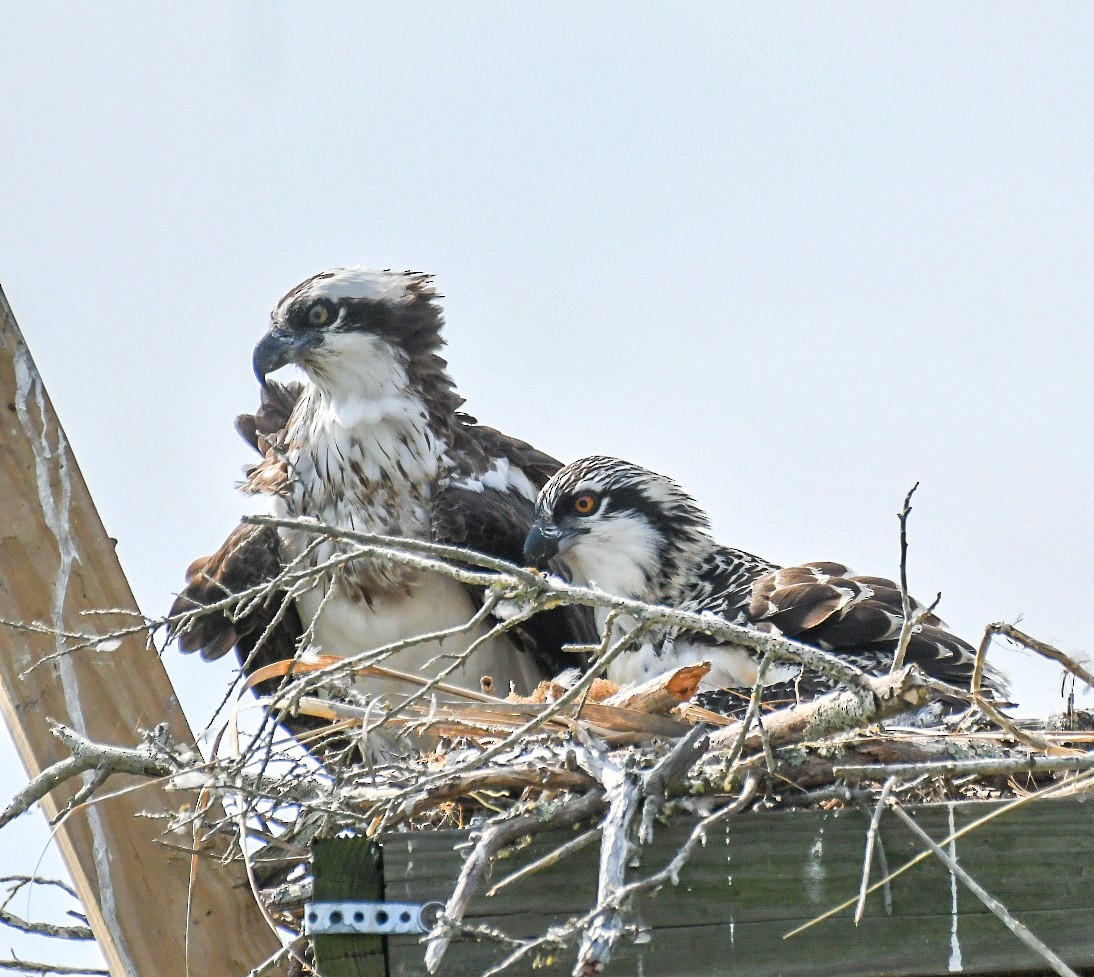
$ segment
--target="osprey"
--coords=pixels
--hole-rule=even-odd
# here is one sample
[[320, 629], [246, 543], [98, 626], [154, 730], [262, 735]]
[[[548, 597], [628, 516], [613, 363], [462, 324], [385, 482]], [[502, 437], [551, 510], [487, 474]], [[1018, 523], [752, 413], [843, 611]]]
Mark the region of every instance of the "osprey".
[[[698, 613], [711, 613], [734, 623], [751, 626], [822, 648], [875, 675], [889, 670], [904, 619], [899, 585], [884, 578], [857, 575], [841, 563], [817, 562], [784, 568], [740, 550], [720, 545], [711, 536], [709, 518], [673, 480], [616, 458], [593, 456], [566, 465], [549, 480], [538, 497], [535, 523], [525, 542], [525, 562], [541, 565], [557, 557], [569, 570], [575, 583], [595, 586], [609, 594]], [[703, 688], [751, 687], [757, 679], [758, 659], [752, 651], [685, 630], [665, 628], [608, 664], [608, 678], [620, 684], [634, 683], [675, 668], [705, 660], [713, 665]], [[966, 684], [972, 674], [975, 652], [931, 613], [913, 633], [905, 658], [932, 676], [953, 684]], [[769, 671], [766, 685], [794, 680], [801, 691], [813, 696], [833, 687], [822, 675], [801, 676], [799, 666], [782, 664]], [[987, 686], [1000, 693], [1004, 684], [998, 673], [987, 673]], [[635, 622], [619, 620], [615, 627], [621, 636]], [[598, 610], [598, 623], [603, 629], [607, 611]]]
[[[254, 350], [254, 370], [263, 388], [261, 408], [237, 420], [238, 429], [263, 457], [248, 473], [242, 491], [267, 498], [270, 514], [287, 518], [309, 517], [336, 528], [456, 545], [515, 562], [532, 521], [537, 491], [561, 465], [553, 458], [458, 411], [462, 403], [441, 356], [443, 317], [429, 275], [349, 268], [324, 271], [293, 288], [274, 308], [271, 328]], [[482, 607], [482, 594], [442, 574], [423, 571], [377, 556], [365, 556], [326, 571], [290, 597], [282, 591], [238, 617], [219, 610], [195, 618], [177, 637], [182, 650], [216, 660], [234, 646], [246, 671], [308, 651], [345, 658], [407, 638], [466, 624]], [[287, 566], [315, 568], [353, 546], [336, 539], [241, 523], [217, 552], [190, 565], [186, 585], [170, 611], [174, 614], [209, 605], [275, 578]], [[567, 664], [562, 645], [591, 636], [579, 615], [556, 611], [537, 615], [514, 630], [485, 642], [446, 681], [476, 690], [487, 674], [503, 696], [512, 685], [524, 693]], [[471, 632], [401, 650], [382, 663], [399, 671], [434, 675], [490, 628], [486, 621]], [[414, 687], [370, 677], [355, 687], [370, 693], [413, 693]], [[291, 362], [303, 370], [305, 381], [284, 386], [266, 377]]]

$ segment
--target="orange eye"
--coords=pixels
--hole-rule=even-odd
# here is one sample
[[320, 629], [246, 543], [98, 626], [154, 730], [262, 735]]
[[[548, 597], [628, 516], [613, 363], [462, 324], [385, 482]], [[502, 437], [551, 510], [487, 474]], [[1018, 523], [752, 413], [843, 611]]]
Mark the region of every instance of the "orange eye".
[[597, 501], [595, 497], [589, 494], [585, 494], [577, 497], [573, 503], [575, 511], [579, 514], [584, 515], [589, 515], [597, 508]]

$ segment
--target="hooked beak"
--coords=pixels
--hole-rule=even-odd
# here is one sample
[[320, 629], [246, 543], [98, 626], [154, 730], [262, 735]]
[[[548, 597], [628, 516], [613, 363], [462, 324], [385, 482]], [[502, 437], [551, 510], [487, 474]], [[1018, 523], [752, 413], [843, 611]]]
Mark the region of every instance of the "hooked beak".
[[552, 525], [545, 525], [538, 521], [533, 525], [526, 538], [524, 545], [524, 561], [526, 565], [542, 569], [547, 569], [549, 563], [558, 553], [562, 534], [558, 528]]
[[321, 339], [311, 334], [295, 335], [275, 325], [262, 339], [253, 350], [253, 367], [256, 376], [263, 387], [267, 387], [266, 379], [269, 374], [288, 364], [298, 362], [303, 354], [321, 343]]

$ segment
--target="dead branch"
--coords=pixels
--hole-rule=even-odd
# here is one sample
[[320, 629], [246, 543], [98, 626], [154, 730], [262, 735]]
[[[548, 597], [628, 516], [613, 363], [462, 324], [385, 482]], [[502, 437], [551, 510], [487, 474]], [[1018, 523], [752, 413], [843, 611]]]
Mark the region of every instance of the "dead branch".
[[[699, 614], [612, 596], [596, 589], [579, 587], [467, 550], [414, 540], [365, 534], [335, 528], [307, 519], [288, 520], [262, 516], [249, 516], [244, 520], [259, 525], [311, 533], [356, 543], [356, 549], [324, 564], [323, 571], [368, 555], [383, 557], [422, 570], [443, 573], [471, 586], [504, 588], [505, 599], [515, 601], [538, 597], [546, 598], [546, 607], [570, 603], [619, 611], [649, 624], [663, 624], [707, 635], [723, 642], [735, 644], [763, 654], [771, 652], [776, 659], [790, 661], [822, 673], [850, 687], [864, 687], [866, 676], [861, 670], [818, 648], [736, 624], [708, 614]], [[476, 572], [463, 569], [467, 565], [486, 567], [492, 572]]]
[[0, 828], [27, 810], [58, 786], [72, 778], [89, 771], [107, 775], [121, 773], [147, 777], [168, 777], [179, 770], [179, 765], [169, 754], [148, 744], [135, 748], [109, 746], [93, 743], [61, 724], [53, 723], [51, 727], [53, 734], [72, 751], [72, 756], [53, 764], [18, 792], [0, 816]]
[[908, 552], [907, 531], [907, 521], [911, 511], [911, 498], [919, 486], [918, 480], [907, 493], [901, 511], [898, 515], [900, 530], [900, 587], [902, 603], [903, 620], [898, 642], [890, 672], [895, 673], [902, 667], [907, 648], [914, 628], [913, 613], [913, 603], [909, 593], [907, 579], [907, 556]]
[[[725, 762], [728, 772], [726, 780], [731, 780], [746, 744], [747, 738], [758, 715], [764, 684], [773, 660], [771, 654], [766, 654], [760, 663], [745, 715], [736, 727], [729, 727], [736, 730], [736, 735], [731, 736], [723, 731], [726, 740], [732, 738], [733, 742]], [[770, 741], [761, 741], [765, 749], [765, 756], [770, 746]]]
[[1008, 719], [982, 691], [982, 681], [986, 666], [987, 653], [993, 636], [1009, 626], [1000, 624], [991, 624], [986, 628], [976, 653], [973, 673], [970, 684], [970, 691], [976, 705], [990, 720], [1013, 736], [1016, 741], [1021, 742], [1047, 753], [1056, 754], [1062, 752], [1061, 749], [1048, 742], [1043, 738], [1022, 729]]
[[1031, 755], [972, 759], [901, 763], [882, 765], [834, 765], [833, 772], [834, 776], [855, 781], [918, 777], [1009, 776], [1024, 774], [1039, 774], [1089, 770], [1094, 769], [1094, 753], [1080, 756], [1061, 756], [1043, 757]]
[[[584, 932], [594, 918], [606, 909], [621, 906], [637, 895], [658, 889], [667, 884], [677, 884], [680, 874], [697, 845], [702, 841], [710, 827], [723, 819], [746, 809], [755, 795], [757, 783], [756, 778], [749, 778], [743, 786], [740, 795], [731, 803], [702, 819], [693, 829], [688, 839], [665, 868], [648, 877], [628, 884], [616, 890], [611, 898], [611, 906], [597, 906], [581, 917], [572, 920], [563, 926], [553, 927], [541, 936], [523, 943], [506, 958], [486, 971], [482, 977], [494, 977], [545, 946], [563, 946], [577, 934]], [[575, 977], [595, 977], [600, 971], [595, 969], [585, 970], [579, 962], [574, 971]]]
[[0, 909], [0, 923], [25, 933], [41, 936], [78, 941], [90, 941], [94, 939], [94, 935], [89, 927], [76, 925], [70, 926], [60, 925], [43, 922], [31, 922], [23, 919], [5, 910]]
[[[526, 789], [583, 791], [596, 784], [595, 780], [583, 771], [544, 767], [538, 764], [527, 763], [461, 772], [421, 793], [406, 799], [389, 816], [385, 826], [390, 827], [412, 818], [417, 814], [446, 801], [464, 797], [482, 790], [522, 790]], [[346, 796], [351, 799], [356, 795], [351, 790]]]
[[641, 805], [642, 817], [638, 835], [641, 844], [652, 842], [653, 824], [667, 795], [682, 781], [687, 771], [705, 750], [707, 738], [703, 730], [697, 727], [681, 740], [647, 774], [641, 775], [629, 764], [621, 768], [614, 765], [602, 780], [608, 787], [609, 812], [601, 827], [602, 839], [597, 902], [604, 909], [593, 916], [582, 936], [576, 972], [599, 973], [611, 958], [615, 944], [624, 931], [622, 904], [615, 902], [615, 893], [622, 888], [633, 848], [631, 840], [633, 822]]
[[[859, 738], [796, 744], [776, 751], [775, 779], [789, 788], [799, 790], [830, 784], [838, 778], [834, 768], [845, 766], [872, 766], [882, 771], [876, 779], [879, 784], [885, 780], [890, 765], [898, 763], [913, 764], [931, 763], [944, 759], [968, 759], [971, 753], [990, 751], [990, 755], [1005, 755], [996, 746], [970, 745], [967, 741], [921, 736], [897, 738], [887, 734]], [[703, 782], [720, 789], [725, 779], [724, 764], [714, 761], [708, 770], [702, 769]], [[743, 771], [758, 769], [765, 759], [757, 754], [741, 765]], [[789, 794], [786, 799], [793, 801], [795, 795]]]
[[855, 926], [860, 925], [865, 907], [875, 845], [877, 837], [881, 814], [891, 791], [896, 782], [895, 777], [890, 777], [885, 783], [876, 805], [868, 827], [864, 856], [862, 877], [860, 885], [858, 902], [854, 917]]
[[[605, 628], [604, 651], [582, 677], [562, 696], [498, 743], [466, 761], [461, 768], [465, 771], [479, 767], [498, 756], [522, 741], [531, 733], [557, 714], [566, 706], [578, 700], [587, 690], [600, 672], [616, 657], [632, 645], [645, 630], [646, 625], [640, 621], [634, 629], [609, 645], [611, 626]], [[420, 781], [419, 787], [435, 784], [437, 778], [427, 778]]]
[[557, 863], [571, 854], [584, 848], [598, 837], [602, 830], [602, 825], [598, 824], [540, 858], [512, 873], [498, 882], [485, 894], [490, 898], [503, 888], [549, 867]]
[[73, 899], [78, 901], [78, 895], [70, 885], [62, 880], [28, 875], [13, 875], [11, 876], [0, 877], [0, 884], [7, 883], [12, 883], [9, 887], [8, 893], [0, 908], [6, 908], [17, 893], [27, 885], [38, 885], [59, 888]]
[[[808, 702], [768, 713], [764, 717], [764, 724], [771, 746], [775, 747], [805, 739], [819, 739], [850, 730], [860, 728], [889, 717], [920, 708], [932, 699], [932, 691], [919, 668], [911, 664], [895, 674], [867, 679], [865, 694], [850, 690], [840, 689]], [[710, 736], [712, 749], [724, 748], [738, 739], [744, 726], [743, 721], [717, 731]], [[760, 733], [754, 732], [746, 735], [745, 748], [752, 750], [761, 749], [763, 745]]]
[[[834, 778], [862, 783], [910, 776], [919, 784], [908, 797], [938, 796], [938, 777], [1038, 774], [1094, 768], [1094, 753], [1063, 757], [1015, 753], [1003, 746], [1017, 724], [984, 708], [964, 727], [949, 725], [929, 735], [900, 731], [857, 734], [853, 731], [917, 709], [938, 696], [960, 698], [962, 694], [908, 666], [874, 679], [821, 651], [710, 617], [622, 600], [452, 547], [331, 530], [305, 520], [267, 520], [252, 520], [342, 540], [346, 547], [314, 570], [288, 566], [277, 580], [224, 600], [220, 611], [236, 617], [277, 590], [292, 594], [357, 559], [380, 557], [487, 588], [486, 604], [467, 624], [429, 635], [418, 635], [345, 659], [279, 663], [251, 676], [246, 685], [281, 675], [285, 680], [276, 694], [259, 702], [266, 714], [259, 735], [240, 747], [234, 719], [227, 732], [234, 756], [209, 763], [152, 739], [139, 748], [104, 747], [58, 730], [73, 755], [36, 778], [0, 816], [0, 826], [66, 780], [84, 774], [72, 803], [89, 801], [101, 782], [115, 772], [174, 779], [179, 787], [203, 786], [207, 799], [184, 815], [198, 856], [246, 860], [249, 880], [276, 923], [290, 920], [313, 889], [308, 875], [296, 875], [313, 840], [348, 829], [369, 837], [396, 825], [462, 827], [470, 814], [498, 813], [479, 834], [426, 951], [430, 970], [439, 966], [450, 941], [463, 933], [508, 944], [509, 956], [493, 973], [524, 960], [536, 947], [580, 942], [577, 974], [599, 974], [626, 928], [632, 897], [673, 881], [707, 825], [746, 807], [767, 771], [769, 805], [869, 804], [877, 801], [877, 788], [849, 789]], [[386, 667], [385, 659], [401, 650], [491, 623], [492, 610], [502, 599], [517, 608], [516, 615], [486, 631], [491, 636], [541, 609], [570, 604], [605, 608], [613, 622], [626, 614], [638, 627], [618, 638], [607, 628], [588, 671], [546, 703], [508, 701], [445, 683], [452, 656], [440, 656], [440, 674], [410, 675]], [[493, 857], [521, 837], [604, 813], [606, 818], [498, 883], [488, 894], [529, 876], [602, 836], [597, 902], [583, 916], [530, 941], [463, 923], [469, 905]], [[698, 709], [680, 710], [710, 669], [704, 662], [595, 701], [588, 696], [607, 664], [650, 630], [661, 626], [692, 630], [759, 654], [761, 680], [751, 692], [745, 717], [711, 734], [688, 723], [719, 719]], [[386, 723], [412, 735], [425, 752], [370, 765], [348, 758], [319, 770], [273, 732], [278, 717], [291, 711], [335, 720], [310, 737], [353, 740]], [[763, 674], [777, 660], [791, 661], [832, 676], [844, 687], [819, 699], [765, 714], [759, 728]], [[636, 841], [647, 844], [663, 811], [680, 809], [706, 816], [662, 871], [628, 884], [625, 879]], [[410, 691], [394, 701], [369, 700], [352, 687], [361, 674], [403, 680]], [[868, 832], [861, 899], [889, 880], [868, 885], [877, 843], [878, 806]], [[109, 643], [114, 634], [63, 636], [66, 642]], [[152, 627], [193, 620], [212, 608], [199, 608]], [[745, 786], [733, 804], [710, 813], [743, 782]], [[207, 851], [212, 839], [229, 841], [228, 850]], [[1038, 737], [1057, 754], [1062, 739]], [[229, 802], [229, 813], [209, 806], [214, 798]], [[993, 631], [1019, 641], [1004, 624]], [[528, 805], [552, 812], [542, 819]]]
[[988, 626], [987, 632], [1005, 637], [1013, 642], [1061, 665], [1069, 672], [1074, 675], [1089, 687], [1094, 687], [1094, 675], [1079, 662], [1072, 657], [1048, 644], [1030, 636], [1009, 624], [997, 622]]
[[696, 664], [685, 666], [655, 677], [637, 686], [624, 689], [604, 700], [602, 704], [654, 714], [668, 714], [683, 702], [690, 700], [698, 690], [702, 679], [709, 673], [711, 666], [707, 661]]
[[544, 830], [551, 827], [571, 825], [601, 811], [605, 803], [604, 795], [598, 790], [593, 790], [572, 800], [562, 803], [545, 819], [533, 814], [522, 815], [491, 824], [482, 833], [474, 849], [464, 864], [455, 888], [436, 927], [428, 940], [425, 958], [426, 969], [431, 973], [436, 972], [453, 935], [450, 926], [458, 926], [462, 920], [474, 891], [494, 855], [517, 838], [531, 830]]
[[59, 975], [87, 975], [87, 977], [110, 977], [109, 972], [103, 969], [75, 967], [40, 963], [31, 961], [0, 959], [0, 970], [9, 971], [26, 974]]
[[642, 798], [642, 779], [635, 770], [624, 767], [614, 769], [607, 793], [609, 809], [602, 826], [601, 852], [596, 905], [604, 907], [594, 914], [583, 931], [575, 974], [599, 974], [611, 958], [615, 943], [623, 933], [624, 923], [621, 904], [615, 901], [616, 894], [624, 887], [626, 871], [633, 845], [630, 839], [631, 827]]
[[644, 845], [653, 842], [653, 823], [661, 812], [665, 799], [681, 785], [690, 769], [705, 753], [709, 743], [708, 734], [700, 727], [695, 727], [689, 734], [678, 742], [668, 754], [645, 775], [642, 782], [643, 808], [639, 836], [640, 843]]

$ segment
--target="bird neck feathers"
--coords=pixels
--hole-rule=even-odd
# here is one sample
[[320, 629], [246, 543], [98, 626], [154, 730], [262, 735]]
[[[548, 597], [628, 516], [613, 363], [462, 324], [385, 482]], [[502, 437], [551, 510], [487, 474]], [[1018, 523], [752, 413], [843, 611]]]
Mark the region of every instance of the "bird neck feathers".
[[630, 518], [609, 518], [592, 526], [564, 556], [575, 584], [595, 587], [615, 596], [637, 600], [648, 600], [652, 598], [651, 588], [655, 581], [660, 536], [646, 520]]
[[333, 391], [311, 385], [298, 403], [286, 435], [285, 454], [298, 515], [310, 515], [367, 532], [398, 532], [417, 537], [428, 531], [427, 505], [435, 480], [451, 463], [447, 454], [447, 440], [433, 430], [424, 401], [407, 389], [405, 383], [382, 386], [370, 394], [346, 389]]
[[595, 586], [615, 596], [659, 604], [674, 604], [682, 598], [700, 562], [716, 545], [708, 534], [695, 527], [669, 534], [646, 519], [627, 514], [608, 519], [592, 528], [565, 557], [576, 582]]
[[[337, 372], [311, 371], [286, 427], [248, 483], [247, 490], [270, 494], [275, 515], [314, 518], [326, 524], [351, 531], [429, 539], [430, 509], [435, 483], [450, 472], [450, 424], [438, 423], [404, 359], [389, 345], [361, 333], [346, 340], [347, 348], [339, 351]], [[346, 567], [340, 577], [349, 592], [363, 596], [406, 587], [412, 575], [407, 567], [371, 556]], [[313, 540], [309, 533], [282, 532], [288, 559], [298, 557]], [[307, 559], [313, 566], [342, 551], [343, 544], [327, 539]]]
[[661, 557], [659, 578], [657, 582], [658, 602], [671, 606], [678, 606], [687, 602], [694, 588], [697, 574], [703, 562], [717, 547], [716, 541], [703, 529], [695, 528], [665, 542]]

